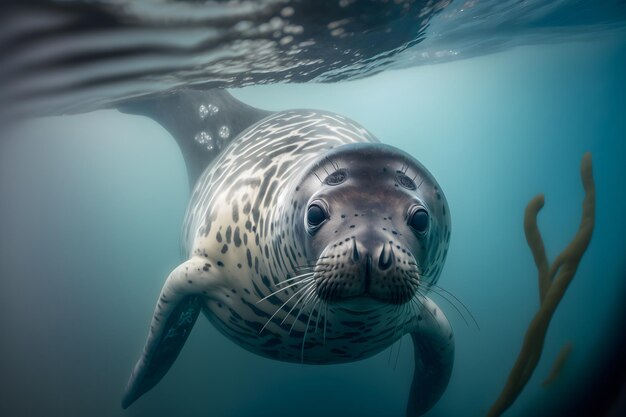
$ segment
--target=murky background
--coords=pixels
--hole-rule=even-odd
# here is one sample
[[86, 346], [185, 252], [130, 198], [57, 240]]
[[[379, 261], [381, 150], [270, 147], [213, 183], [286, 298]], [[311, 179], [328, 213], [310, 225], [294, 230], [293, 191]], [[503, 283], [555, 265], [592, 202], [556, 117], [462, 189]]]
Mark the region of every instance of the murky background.
[[[434, 295], [451, 321], [457, 338], [456, 364], [448, 390], [428, 416], [483, 416], [502, 387], [519, 350], [527, 326], [539, 305], [536, 272], [522, 229], [523, 210], [534, 194], [545, 193], [547, 203], [538, 220], [551, 260], [568, 244], [578, 227], [583, 193], [579, 175], [579, 161], [586, 150], [592, 152], [597, 193], [596, 229], [590, 246], [551, 324], [541, 361], [529, 385], [506, 416], [527, 416], [569, 400], [600, 361], [619, 329], [615, 321], [625, 294], [626, 205], [626, 37], [623, 30], [607, 30], [586, 40], [564, 36], [546, 44], [501, 47], [496, 53], [385, 72], [360, 80], [321, 84], [255, 86], [230, 91], [240, 100], [263, 109], [316, 108], [342, 113], [363, 124], [381, 140], [411, 153], [434, 174], [447, 196], [452, 216], [452, 239], [448, 259], [439, 284], [464, 302], [481, 327], [468, 326], [452, 306]], [[128, 376], [143, 345], [154, 304], [167, 274], [180, 263], [179, 232], [189, 193], [184, 163], [174, 139], [154, 121], [108, 109], [73, 115], [33, 119], [2, 129], [0, 147], [0, 382], [0, 416], [256, 416], [260, 415], [339, 416], [403, 416], [412, 374], [412, 346], [409, 338], [371, 359], [347, 365], [307, 366], [280, 363], [254, 356], [223, 337], [201, 316], [177, 361], [161, 383], [124, 412], [119, 401]], [[541, 386], [562, 346], [571, 340], [573, 351], [558, 381], [547, 389]]]

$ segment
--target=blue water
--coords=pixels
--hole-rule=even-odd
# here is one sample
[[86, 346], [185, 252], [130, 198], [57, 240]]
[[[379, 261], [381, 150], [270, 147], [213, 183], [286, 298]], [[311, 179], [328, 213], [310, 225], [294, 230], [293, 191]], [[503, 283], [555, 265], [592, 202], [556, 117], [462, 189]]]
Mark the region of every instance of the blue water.
[[[412, 350], [409, 338], [369, 360], [346, 365], [305, 366], [275, 362], [251, 355], [225, 338], [201, 317], [176, 363], [160, 384], [125, 412], [119, 405], [127, 377], [142, 347], [154, 305], [166, 275], [179, 263], [179, 232], [189, 193], [184, 164], [176, 143], [163, 128], [149, 119], [103, 110], [90, 113], [30, 120], [3, 132], [0, 147], [0, 329], [0, 415], [5, 416], [345, 416], [403, 416], [412, 372]], [[456, 364], [448, 390], [428, 416], [482, 416], [498, 394], [517, 355], [526, 328], [538, 306], [536, 271], [523, 235], [522, 218], [525, 205], [535, 194], [545, 193], [547, 203], [538, 220], [551, 260], [574, 236], [580, 217], [583, 194], [578, 171], [583, 152], [592, 152], [597, 192], [597, 222], [591, 244], [550, 326], [542, 359], [528, 386], [506, 416], [530, 415], [544, 404], [566, 399], [571, 385], [584, 378], [613, 335], [613, 317], [625, 295], [626, 199], [626, 40], [620, 31], [589, 41], [518, 47], [476, 58], [386, 72], [362, 80], [328, 84], [258, 86], [231, 91], [239, 100], [265, 109], [316, 108], [342, 113], [360, 122], [384, 142], [408, 151], [432, 171], [446, 194], [453, 219], [451, 248], [439, 284], [464, 302], [481, 328], [469, 327], [450, 305], [439, 299], [456, 333]], [[547, 389], [540, 387], [560, 349], [567, 340], [573, 343], [573, 352], [556, 384]]]

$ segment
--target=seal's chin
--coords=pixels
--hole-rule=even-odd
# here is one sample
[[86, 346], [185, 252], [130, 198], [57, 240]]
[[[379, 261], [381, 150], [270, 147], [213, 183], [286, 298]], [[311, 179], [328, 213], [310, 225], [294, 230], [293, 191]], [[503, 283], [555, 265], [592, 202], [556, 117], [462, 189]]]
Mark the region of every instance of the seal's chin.
[[374, 307], [379, 307], [382, 305], [401, 305], [410, 301], [417, 293], [417, 291], [405, 291], [390, 296], [386, 294], [382, 296], [365, 292], [358, 295], [350, 295], [336, 294], [330, 298], [323, 295], [318, 290], [317, 294], [318, 298], [328, 303], [349, 307], [356, 310], [370, 310]]
[[364, 295], [345, 299], [335, 303], [342, 308], [350, 311], [359, 312], [366, 312], [373, 311], [385, 306], [389, 305], [389, 303], [385, 301], [369, 296]]

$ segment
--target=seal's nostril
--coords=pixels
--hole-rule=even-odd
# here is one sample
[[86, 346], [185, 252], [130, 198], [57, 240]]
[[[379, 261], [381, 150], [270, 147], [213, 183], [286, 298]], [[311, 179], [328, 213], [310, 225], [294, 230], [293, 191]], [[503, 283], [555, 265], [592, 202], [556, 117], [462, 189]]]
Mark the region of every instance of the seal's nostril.
[[352, 257], [353, 261], [357, 262], [358, 261], [360, 257], [357, 246], [356, 239], [352, 239]]
[[381, 270], [385, 270], [390, 268], [392, 266], [394, 258], [393, 248], [389, 245], [385, 244], [382, 249], [380, 255], [378, 265]]

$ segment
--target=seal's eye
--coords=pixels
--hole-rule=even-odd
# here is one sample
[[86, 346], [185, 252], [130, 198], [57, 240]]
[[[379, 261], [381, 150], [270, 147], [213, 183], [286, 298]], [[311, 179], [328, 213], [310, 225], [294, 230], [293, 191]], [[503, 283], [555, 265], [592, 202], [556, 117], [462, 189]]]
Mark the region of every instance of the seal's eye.
[[307, 221], [309, 225], [314, 227], [320, 225], [327, 218], [327, 214], [324, 208], [317, 204], [313, 204], [309, 206], [307, 213]]
[[336, 171], [327, 176], [324, 181], [327, 185], [332, 185], [330, 186], [338, 185], [342, 183], [346, 180], [347, 176], [347, 173], [345, 169], [340, 169]]
[[417, 232], [421, 234], [425, 233], [428, 229], [429, 223], [429, 215], [427, 211], [423, 208], [419, 208], [414, 210], [409, 219], [409, 225]]

